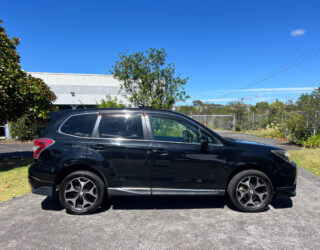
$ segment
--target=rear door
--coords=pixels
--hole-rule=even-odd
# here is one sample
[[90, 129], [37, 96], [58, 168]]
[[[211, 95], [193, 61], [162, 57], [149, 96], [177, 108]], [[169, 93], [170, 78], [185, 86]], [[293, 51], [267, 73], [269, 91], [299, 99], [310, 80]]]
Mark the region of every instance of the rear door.
[[117, 112], [112, 113], [101, 113], [98, 118], [98, 120], [89, 148], [99, 153], [103, 159], [104, 164], [108, 171], [108, 188], [110, 193], [119, 195], [127, 193], [144, 194], [150, 194], [151, 183], [150, 180], [150, 167], [148, 163], [148, 151], [149, 143], [146, 139], [145, 125], [142, 112]]

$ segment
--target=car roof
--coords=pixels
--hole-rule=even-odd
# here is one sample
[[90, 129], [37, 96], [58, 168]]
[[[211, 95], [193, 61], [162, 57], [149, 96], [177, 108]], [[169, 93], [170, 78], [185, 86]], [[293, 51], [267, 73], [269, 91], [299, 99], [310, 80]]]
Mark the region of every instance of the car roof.
[[148, 112], [163, 114], [169, 114], [182, 117], [189, 118], [189, 117], [184, 114], [177, 112], [169, 110], [164, 110], [148, 108], [87, 108], [85, 109], [78, 109], [74, 110], [70, 109], [66, 110], [62, 110], [54, 111], [50, 112], [50, 115], [51, 119], [55, 119], [57, 117], [65, 116], [67, 115], [91, 113], [99, 112], [104, 113], [120, 111], [123, 112], [129, 111], [128, 112]]

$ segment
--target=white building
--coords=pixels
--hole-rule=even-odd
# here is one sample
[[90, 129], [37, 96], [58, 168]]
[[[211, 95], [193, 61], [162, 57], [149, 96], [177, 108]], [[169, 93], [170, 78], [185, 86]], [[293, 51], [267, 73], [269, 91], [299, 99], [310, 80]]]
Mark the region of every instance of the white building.
[[[27, 72], [35, 77], [43, 80], [51, 89], [56, 94], [57, 98], [53, 105], [58, 105], [60, 110], [65, 109], [74, 109], [86, 107], [87, 108], [96, 107], [100, 104], [102, 99], [106, 99], [107, 94], [113, 97], [117, 97], [117, 99], [125, 104], [129, 103], [119, 94], [120, 90], [120, 83], [118, 80], [114, 79], [112, 75], [84, 74], [62, 73], [31, 72]], [[0, 127], [0, 137], [10, 138], [9, 124]]]
[[119, 94], [120, 88], [120, 83], [118, 80], [114, 79], [112, 75], [84, 74], [62, 73], [28, 72], [33, 76], [41, 79], [50, 87], [52, 91], [56, 94], [57, 98], [54, 104], [59, 106], [60, 109], [67, 109], [81, 107], [85, 106], [88, 107], [96, 107], [100, 104], [102, 99], [106, 99], [107, 93], [113, 97], [117, 97], [119, 101], [122, 101], [123, 103], [127, 103], [126, 99], [125, 99]]

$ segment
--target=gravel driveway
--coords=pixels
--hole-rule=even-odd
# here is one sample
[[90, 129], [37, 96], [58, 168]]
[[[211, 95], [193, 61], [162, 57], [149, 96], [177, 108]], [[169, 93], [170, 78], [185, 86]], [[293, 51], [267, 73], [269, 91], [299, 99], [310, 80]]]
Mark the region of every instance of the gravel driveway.
[[92, 215], [80, 216], [68, 215], [59, 205], [56, 199], [29, 194], [0, 204], [0, 249], [130, 249], [285, 249], [320, 249], [320, 179], [300, 168], [299, 169], [297, 196], [291, 199], [274, 200], [268, 211], [255, 214], [238, 212], [232, 209], [227, 199], [223, 197], [155, 197], [145, 198], [141, 197], [115, 198], [100, 211]]

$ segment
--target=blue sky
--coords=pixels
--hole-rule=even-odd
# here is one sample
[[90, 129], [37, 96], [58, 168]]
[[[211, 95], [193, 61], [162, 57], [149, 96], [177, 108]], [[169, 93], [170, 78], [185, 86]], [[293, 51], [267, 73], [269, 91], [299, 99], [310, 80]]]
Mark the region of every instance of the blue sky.
[[302, 93], [309, 92], [320, 84], [320, 55], [314, 57], [298, 66], [255, 85], [251, 85], [270, 72], [320, 44], [320, 1], [294, 0], [243, 1], [165, 0], [127, 0], [103, 1], [85, 0], [51, 1], [47, 0], [33, 1], [1, 0], [0, 16], [9, 35], [21, 38], [19, 49], [23, 70], [34, 72], [55, 72], [108, 74], [112, 64], [118, 57], [119, 53], [128, 50], [132, 52], [151, 48], [165, 48], [169, 55], [168, 60], [176, 65], [177, 72], [190, 79], [185, 88], [191, 97], [189, 102], [195, 99], [217, 103], [224, 103], [235, 100], [242, 100], [247, 103], [266, 101], [295, 99]]

